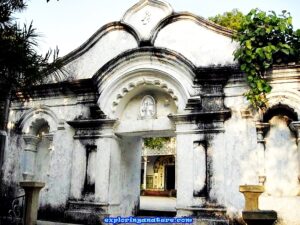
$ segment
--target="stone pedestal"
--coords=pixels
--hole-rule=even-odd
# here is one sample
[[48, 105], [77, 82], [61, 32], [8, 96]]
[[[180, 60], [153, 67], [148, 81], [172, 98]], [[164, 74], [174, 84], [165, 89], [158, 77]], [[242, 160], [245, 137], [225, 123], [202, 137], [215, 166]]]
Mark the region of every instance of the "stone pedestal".
[[20, 186], [25, 190], [25, 207], [26, 205], [25, 214], [25, 225], [36, 225], [37, 221], [37, 214], [39, 206], [39, 193], [41, 189], [45, 186], [45, 183], [32, 181], [22, 181], [24, 182], [20, 182]]
[[245, 200], [245, 211], [259, 210], [258, 209], [258, 199], [260, 195], [264, 192], [264, 186], [258, 185], [241, 185], [239, 191], [244, 194]]
[[242, 185], [244, 186], [240, 186], [240, 192], [244, 194], [245, 200], [245, 209], [242, 213], [243, 220], [245, 221], [247, 225], [273, 225], [274, 223], [277, 219], [277, 214], [275, 211], [267, 210], [259, 210], [258, 207], [258, 199], [260, 195], [264, 192], [264, 186], [258, 185]]
[[275, 211], [271, 210], [259, 210], [255, 211], [243, 211], [242, 213], [243, 219], [247, 224], [248, 225], [273, 225], [274, 223], [277, 219], [277, 214]]

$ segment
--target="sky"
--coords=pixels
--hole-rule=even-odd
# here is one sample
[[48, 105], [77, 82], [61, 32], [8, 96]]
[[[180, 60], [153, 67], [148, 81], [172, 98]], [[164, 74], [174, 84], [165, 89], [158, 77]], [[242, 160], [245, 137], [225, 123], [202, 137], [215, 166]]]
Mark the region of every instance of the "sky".
[[[59, 49], [59, 56], [63, 56], [80, 46], [84, 42], [101, 27], [107, 23], [120, 20], [127, 10], [139, 0], [52, 0], [48, 3], [44, 0], [29, 0], [27, 10], [15, 15], [20, 24], [33, 22], [33, 25], [40, 35], [38, 52], [44, 53], [50, 48], [55, 49], [57, 45]], [[289, 11], [293, 18], [293, 24], [295, 29], [300, 29], [300, 4], [299, 0], [259, 0], [255, 1], [251, 0], [166, 0], [172, 5], [174, 12], [187, 11], [206, 18], [212, 16], [237, 8], [245, 14], [255, 7], [266, 11], [273, 10], [279, 14], [283, 9]]]

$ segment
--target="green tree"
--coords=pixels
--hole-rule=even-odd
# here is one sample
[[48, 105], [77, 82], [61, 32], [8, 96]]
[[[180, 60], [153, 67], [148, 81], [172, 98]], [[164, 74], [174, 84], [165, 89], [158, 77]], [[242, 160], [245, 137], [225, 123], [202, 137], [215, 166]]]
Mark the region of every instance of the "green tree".
[[213, 17], [209, 17], [208, 19], [215, 23], [233, 30], [237, 30], [240, 29], [242, 22], [245, 17], [244, 14], [237, 9], [233, 9], [232, 11], [226, 12], [222, 14], [219, 14]]
[[26, 1], [20, 0], [1, 0], [0, 5], [0, 95], [1, 93], [0, 100], [0, 132], [0, 145], [0, 167], [2, 163], [1, 153], [3, 155], [4, 147], [5, 135], [3, 135], [6, 131], [7, 127], [8, 115], [11, 97], [15, 90], [26, 87], [27, 91], [30, 86], [40, 83], [49, 74], [60, 68], [60, 63], [57, 59], [58, 51], [54, 51], [53, 57], [53, 63], [49, 63], [49, 58], [52, 54], [51, 50], [44, 56], [36, 52], [36, 48], [38, 44], [37, 40], [38, 36], [35, 29], [33, 28], [32, 24], [20, 27], [12, 15], [14, 12], [24, 10], [26, 7]]
[[170, 137], [153, 137], [151, 138], [144, 138], [144, 143], [145, 147], [152, 149], [161, 149], [163, 147], [165, 143], [169, 142], [171, 140]]
[[265, 109], [267, 106], [266, 94], [271, 91], [271, 87], [265, 76], [267, 71], [271, 69], [272, 65], [293, 62], [299, 62], [300, 58], [300, 30], [294, 31], [292, 24], [292, 18], [290, 14], [282, 10], [282, 14], [278, 15], [273, 11], [267, 13], [257, 9], [252, 9], [246, 16], [234, 37], [240, 44], [238, 49], [234, 53], [235, 58], [239, 61], [241, 70], [247, 75], [247, 82], [249, 83], [250, 89], [245, 95], [252, 105], [256, 108]]

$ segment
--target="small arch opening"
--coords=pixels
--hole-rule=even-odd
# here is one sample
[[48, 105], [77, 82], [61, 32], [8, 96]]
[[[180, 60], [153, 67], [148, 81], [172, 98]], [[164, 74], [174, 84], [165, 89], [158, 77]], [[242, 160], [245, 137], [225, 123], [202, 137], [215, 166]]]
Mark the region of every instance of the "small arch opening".
[[294, 109], [286, 105], [281, 104], [277, 104], [279, 105], [274, 106], [266, 111], [266, 112], [263, 117], [263, 121], [265, 122], [269, 122], [274, 116], [282, 116], [286, 118], [287, 124], [288, 124], [293, 121], [297, 121], [298, 120], [298, 116]]
[[37, 119], [31, 124], [30, 129], [30, 133], [36, 136], [41, 137], [44, 135], [49, 133], [50, 129], [49, 123], [44, 119]]
[[297, 113], [293, 109], [286, 105], [279, 104], [273, 107], [266, 112], [263, 118], [264, 122], [268, 122], [270, 125], [270, 129], [265, 138], [265, 160], [266, 182], [265, 184], [266, 194], [272, 196], [295, 196], [299, 194], [298, 169], [299, 166], [296, 139], [295, 133], [291, 130], [289, 126], [292, 121], [297, 121], [298, 119]]

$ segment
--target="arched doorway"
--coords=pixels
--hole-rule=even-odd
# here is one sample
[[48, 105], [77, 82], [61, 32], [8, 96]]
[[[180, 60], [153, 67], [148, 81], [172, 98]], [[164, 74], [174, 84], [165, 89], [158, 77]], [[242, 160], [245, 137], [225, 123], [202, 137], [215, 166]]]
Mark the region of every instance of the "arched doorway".
[[[121, 161], [120, 170], [121, 171], [120, 184], [123, 188], [121, 196], [121, 206], [125, 212], [125, 215], [137, 214], [140, 208], [140, 202], [141, 185], [142, 179], [139, 172], [144, 168], [146, 173], [143, 175], [143, 182], [146, 175], [146, 183], [148, 178], [148, 184], [151, 175], [148, 169], [148, 175], [145, 165], [141, 165], [142, 159], [148, 157], [143, 150], [144, 142], [151, 137], [153, 140], [164, 137], [175, 137], [174, 126], [167, 116], [172, 113], [176, 113], [177, 109], [175, 102], [169, 94], [150, 84], [136, 88], [138, 90], [133, 90], [136, 94], [130, 98], [122, 100], [128, 101], [124, 106], [123, 111], [120, 116], [119, 123], [116, 128], [116, 133], [119, 138], [120, 148], [121, 153], [120, 157]], [[172, 161], [163, 156], [163, 151], [161, 155], [156, 157], [159, 160], [152, 167], [152, 175], [153, 187], [147, 191], [159, 193], [167, 195], [166, 184], [165, 182], [166, 168], [169, 172], [169, 179], [171, 179], [171, 172], [173, 168], [174, 192], [175, 186], [175, 156]], [[157, 210], [157, 206], [153, 205], [153, 210]], [[173, 167], [167, 168], [171, 163]]]
[[[100, 121], [101, 133], [96, 143], [98, 147], [97, 156], [99, 168], [96, 173], [95, 194], [95, 200], [107, 204], [109, 215], [134, 215], [138, 212], [141, 186], [141, 163], [143, 139], [151, 137], [176, 137], [176, 150], [175, 165], [171, 168], [164, 168], [172, 178], [176, 174], [175, 180], [188, 178], [188, 182], [178, 182], [176, 206], [183, 208], [188, 207], [193, 200], [193, 164], [188, 164], [184, 162], [193, 160], [194, 142], [201, 138], [196, 133], [197, 128], [196, 121], [190, 114], [190, 110], [187, 106], [190, 99], [197, 95], [193, 82], [195, 76], [193, 66], [181, 56], [167, 50], [148, 48], [141, 51], [134, 50], [123, 55], [118, 58], [94, 76], [100, 94], [98, 102], [100, 108], [106, 117]], [[163, 180], [164, 185], [172, 189], [172, 185]], [[190, 149], [191, 154], [185, 154], [186, 149]], [[192, 101], [197, 102], [198, 98]]]

